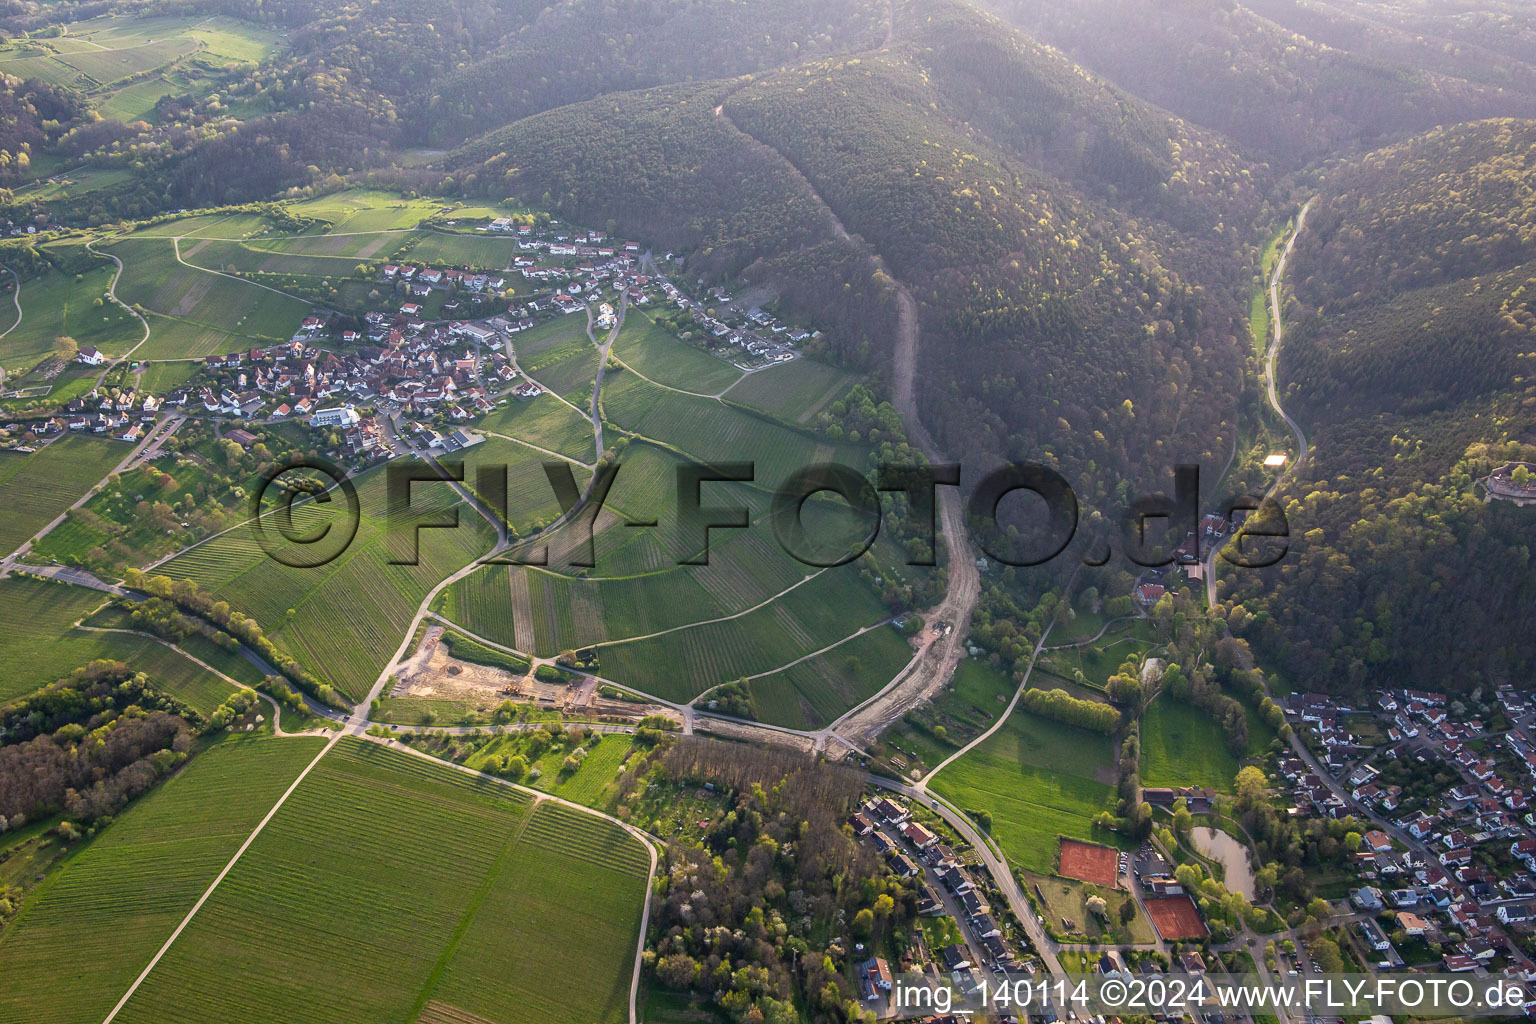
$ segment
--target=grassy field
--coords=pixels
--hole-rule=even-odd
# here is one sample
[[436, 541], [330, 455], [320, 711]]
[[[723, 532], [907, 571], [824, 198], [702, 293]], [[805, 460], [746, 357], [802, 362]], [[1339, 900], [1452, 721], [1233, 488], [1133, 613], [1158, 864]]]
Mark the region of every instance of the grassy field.
[[489, 756], [522, 754], [530, 760], [530, 768], [538, 768], [541, 773], [537, 780], [524, 780], [531, 787], [579, 804], [606, 810], [607, 802], [604, 797], [633, 748], [633, 737], [625, 734], [607, 734], [595, 748], [591, 749], [574, 772], [562, 772], [562, 764], [569, 751], [567, 747], [556, 747], [537, 759], [529, 757], [524, 733], [512, 733], [496, 737], [469, 757], [465, 764], [479, 770]]
[[68, 435], [31, 454], [0, 453], [0, 506], [7, 510], [0, 518], [0, 551], [10, 553], [105, 478], [132, 448], [129, 443], [79, 435]]
[[291, 204], [289, 208], [294, 215], [315, 218], [329, 223], [331, 233], [356, 233], [398, 230], [416, 227], [420, 222], [443, 208], [440, 203], [425, 199], [402, 199], [396, 194], [363, 190], [349, 190]]
[[1207, 713], [1189, 704], [1175, 700], [1165, 692], [1148, 706], [1142, 717], [1140, 772], [1144, 785], [1157, 787], [1208, 786], [1227, 793], [1234, 792], [1238, 761], [1227, 749], [1224, 733], [1217, 722]]
[[103, 833], [80, 849], [32, 894], [22, 912], [0, 938], [0, 1019], [50, 1024], [99, 1023], [264, 814], [320, 747], [320, 740], [229, 738], [198, 755], [184, 770], [130, 808]]
[[189, 1006], [224, 1021], [304, 1021], [413, 1020], [421, 1013], [465, 1012], [500, 1021], [601, 1022], [624, 1020], [647, 862], [640, 844], [609, 822], [550, 804], [531, 811], [526, 796], [446, 768], [356, 740], [344, 740], [310, 773], [119, 1016], [124, 1022], [179, 1020]]
[[[226, 277], [177, 262], [174, 241], [149, 235], [136, 235], [113, 240], [109, 249], [126, 263], [116, 294], [122, 299], [159, 315], [151, 323], [151, 338], [137, 354], [145, 358], [169, 358], [210, 354], [221, 347], [216, 335], [225, 334], [271, 342], [288, 339], [311, 308], [307, 303], [235, 278]], [[181, 243], [183, 259], [197, 254], [200, 246], [214, 243], [189, 240]], [[158, 318], [181, 322], [180, 329]]]
[[589, 465], [595, 460], [594, 435], [591, 422], [579, 412], [549, 394], [528, 400], [506, 399], [505, 404], [489, 413], [476, 424], [478, 429], [518, 439]]
[[904, 773], [914, 768], [926, 772], [987, 728], [1003, 713], [1016, 688], [1014, 680], [984, 661], [968, 658], [960, 662], [950, 683], [933, 701], [908, 713], [883, 739], [903, 762], [891, 766]]
[[857, 381], [859, 377], [825, 363], [806, 358], [797, 359], [746, 375], [723, 396], [727, 401], [744, 405], [793, 423], [808, 424], [824, 409], [845, 394]]
[[1044, 874], [1052, 871], [1059, 835], [1112, 845], [1116, 836], [1093, 829], [1092, 820], [1100, 811], [1113, 811], [1114, 789], [1107, 781], [1114, 762], [1110, 737], [1050, 721], [1018, 709], [996, 734], [933, 778], [932, 789], [962, 810], [984, 810], [992, 815], [992, 834], [1012, 865]]
[[535, 357], [553, 348], [579, 341], [591, 345], [586, 339], [586, 318], [578, 313], [554, 317], [526, 331], [513, 335], [511, 341], [519, 360], [525, 365]]
[[738, 380], [742, 374], [732, 364], [684, 343], [656, 324], [643, 311], [632, 308], [627, 311], [623, 325], [613, 347], [613, 353], [643, 376], [660, 384], [692, 392], [712, 395], [724, 390]]
[[[1082, 882], [1072, 879], [1030, 872], [1026, 877], [1028, 893], [1037, 900], [1044, 894], [1045, 915], [1053, 927], [1060, 931], [1082, 932], [1094, 941], [1151, 943], [1157, 940], [1150, 920], [1138, 909], [1128, 927], [1120, 925], [1119, 912], [1126, 902], [1134, 902], [1134, 897], [1128, 893], [1096, 887], [1092, 890]], [[1086, 902], [1089, 896], [1095, 893], [1105, 898], [1112, 928], [1107, 928], [1087, 907]]]
[[[72, 337], [81, 346], [93, 346], [109, 354], [122, 354], [142, 337], [141, 327], [133, 317], [116, 305], [98, 302], [110, 283], [112, 266], [104, 261], [100, 268], [83, 273], [77, 282], [75, 275], [52, 271], [40, 277], [22, 282], [20, 299], [23, 313], [22, 323], [0, 340], [0, 365], [13, 372], [28, 369], [44, 357], [53, 353], [56, 339], [62, 336]], [[9, 294], [0, 296], [5, 311], [0, 314], [8, 327], [16, 318]], [[10, 274], [0, 274], [9, 283]]]
[[[165, 563], [157, 571], [176, 578], [190, 578], [261, 622], [275, 642], [350, 698], [361, 699], [393, 653], [425, 593], [440, 580], [490, 549], [493, 538], [489, 525], [467, 506], [459, 507], [459, 528], [421, 531], [419, 565], [390, 565], [391, 559], [412, 558], [413, 522], [441, 521], [443, 511], [458, 500], [448, 485], [417, 485], [402, 530], [389, 531], [383, 471], [377, 469], [357, 479], [362, 516], [355, 538], [338, 557], [319, 568], [289, 568], [268, 555], [258, 542], [252, 526], [240, 526]], [[344, 511], [344, 502], [333, 502], [322, 511], [309, 506], [294, 517], [301, 530], [315, 529]]]
[[198, 365], [190, 360], [176, 362], [162, 362], [142, 364], [138, 380], [138, 389], [147, 392], [162, 394], [186, 385], [198, 369]]

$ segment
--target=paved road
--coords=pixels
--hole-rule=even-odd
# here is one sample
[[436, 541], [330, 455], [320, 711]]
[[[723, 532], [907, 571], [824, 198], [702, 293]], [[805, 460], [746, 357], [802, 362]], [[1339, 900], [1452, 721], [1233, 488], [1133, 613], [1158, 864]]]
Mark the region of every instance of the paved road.
[[93, 248], [98, 240], [93, 238], [85, 242], [85, 249], [95, 255], [105, 256], [114, 263], [115, 269], [106, 293], [107, 299], [122, 308], [139, 321], [142, 327], [142, 337], [136, 344], [121, 356], [107, 363], [97, 381], [97, 388], [112, 369], [132, 356], [150, 337], [150, 328], [146, 319], [135, 309], [117, 297], [115, 290], [123, 272], [124, 267], [120, 258], [109, 252], [99, 252]]
[[1032, 907], [1005, 861], [966, 816], [953, 809], [924, 790], [872, 774], [867, 780], [874, 786], [896, 792], [936, 812], [972, 846], [1004, 895], [1015, 917], [1021, 924], [1049, 973], [1058, 975], [1066, 973], [1056, 954], [1057, 944], [1047, 936]]

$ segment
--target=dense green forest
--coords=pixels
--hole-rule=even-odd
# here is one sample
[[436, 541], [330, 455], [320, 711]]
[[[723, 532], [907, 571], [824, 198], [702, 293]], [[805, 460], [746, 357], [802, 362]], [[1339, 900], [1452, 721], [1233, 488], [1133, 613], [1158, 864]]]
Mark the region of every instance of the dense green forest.
[[1536, 270], [1529, 223], [1536, 206], [1536, 124], [1496, 121], [1439, 130], [1338, 167], [1329, 176], [1297, 247], [1289, 330], [1281, 364], [1287, 405], [1308, 430], [1314, 450], [1286, 494], [1293, 553], [1273, 570], [1233, 573], [1228, 615], [1232, 626], [1307, 687], [1351, 689], [1391, 684], [1467, 690], [1489, 682], [1514, 681], [1536, 664], [1536, 588], [1530, 560], [1536, 525], [1528, 510], [1485, 498], [1476, 482], [1505, 461], [1536, 459], [1536, 390], [1531, 381]]

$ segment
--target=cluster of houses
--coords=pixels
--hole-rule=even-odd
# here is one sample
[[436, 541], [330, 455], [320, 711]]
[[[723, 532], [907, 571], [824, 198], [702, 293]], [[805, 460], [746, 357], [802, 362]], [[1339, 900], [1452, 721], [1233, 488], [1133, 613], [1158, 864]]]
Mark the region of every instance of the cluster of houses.
[[726, 307], [724, 315], [711, 315], [704, 305], [687, 297], [668, 281], [661, 280], [662, 291], [668, 300], [681, 309], [689, 311], [692, 319], [708, 336], [710, 345], [726, 345], [739, 350], [738, 360], [760, 364], [787, 361], [796, 357], [800, 345], [819, 334], [788, 325], [759, 307], [753, 307], [733, 317], [730, 311], [731, 297], [718, 287], [711, 290], [710, 296]]
[[[1530, 741], [1534, 708], [1529, 697], [1503, 685], [1494, 696], [1511, 727], [1500, 738], [1489, 738], [1482, 721], [1454, 719], [1445, 694], [1408, 689], [1379, 693], [1372, 707], [1359, 709], [1326, 694], [1292, 694], [1280, 703], [1289, 721], [1305, 730], [1319, 756], [1316, 769], [1299, 757], [1283, 758], [1278, 767], [1295, 803], [1291, 814], [1342, 818], [1350, 815], [1386, 824], [1365, 830], [1356, 857], [1360, 877], [1372, 883], [1350, 891], [1354, 907], [1368, 914], [1393, 912], [1395, 931], [1442, 945], [1445, 971], [1478, 971], [1503, 954], [1512, 965], [1536, 971], [1520, 946], [1536, 924], [1536, 824], [1530, 801], [1536, 781], [1536, 746]], [[1428, 801], [1406, 801], [1402, 786], [1384, 780], [1383, 766], [1396, 763], [1424, 766], [1459, 779]], [[1379, 956], [1378, 969], [1395, 969], [1406, 964], [1378, 921], [1359, 922], [1360, 939]], [[1384, 745], [1365, 744], [1345, 722], [1371, 719], [1369, 727], [1387, 739]]]
[[[39, 425], [32, 436], [78, 429], [136, 441], [161, 410], [272, 421], [295, 420], [342, 431], [349, 455], [387, 455], [388, 447], [375, 422], [339, 410], [373, 405], [408, 419], [463, 424], [492, 410], [499, 398], [532, 399], [544, 390], [517, 372], [510, 339], [545, 317], [585, 311], [595, 304], [597, 328], [607, 330], [618, 322], [613, 302], [598, 302], [608, 288], [631, 303], [643, 305], [660, 296], [709, 320], [701, 307], [662, 276], [640, 273], [640, 246], [634, 242], [609, 243], [600, 232], [520, 224], [501, 217], [478, 230], [516, 234], [518, 253], [506, 274], [388, 263], [378, 271], [380, 280], [406, 291], [408, 299], [395, 312], [371, 311], [359, 323], [319, 309], [304, 318], [290, 341], [256, 349], [208, 356], [196, 381], [159, 399], [149, 396], [115, 400], [90, 398], [69, 408], [56, 424]], [[424, 299], [436, 290], [476, 296], [477, 305], [505, 289], [513, 272], [547, 287], [482, 320], [427, 320]], [[793, 358], [791, 343], [811, 337], [756, 308], [746, 311], [743, 329], [721, 324], [718, 332], [759, 360]], [[87, 366], [101, 366], [107, 358], [92, 346], [81, 346], [75, 360]], [[416, 423], [442, 444], [452, 444], [452, 426], [446, 434]], [[435, 307], [443, 313], [458, 307], [455, 300]]]
[[[920, 879], [917, 913], [926, 916], [944, 916], [954, 907], [953, 915], [968, 941], [930, 952], [936, 962], [962, 990], [973, 990], [981, 968], [1031, 973], [1031, 966], [1019, 959], [1007, 940], [984, 895], [954, 851], [932, 829], [912, 819], [909, 809], [896, 800], [882, 796], [869, 800], [849, 817], [848, 824], [856, 836], [882, 854], [898, 877]], [[879, 1000], [881, 992], [874, 975], [866, 974], [865, 999]]]
[[92, 394], [70, 400], [65, 406], [60, 416], [53, 417], [44, 433], [55, 434], [65, 430], [98, 434], [125, 441], [139, 441], [166, 404], [154, 394], [140, 394], [131, 389], [125, 389], [115, 396]]

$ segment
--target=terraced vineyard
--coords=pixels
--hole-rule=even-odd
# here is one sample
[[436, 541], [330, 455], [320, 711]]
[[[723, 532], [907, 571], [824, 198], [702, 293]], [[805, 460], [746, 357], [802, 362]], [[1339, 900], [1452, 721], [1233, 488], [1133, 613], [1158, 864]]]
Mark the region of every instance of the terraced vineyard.
[[0, 940], [0, 1020], [58, 1024], [101, 1021], [267, 810], [322, 746], [320, 739], [257, 739], [229, 738], [197, 756], [185, 769], [123, 814], [120, 819], [38, 887]]

